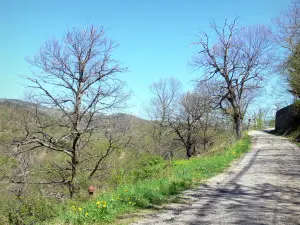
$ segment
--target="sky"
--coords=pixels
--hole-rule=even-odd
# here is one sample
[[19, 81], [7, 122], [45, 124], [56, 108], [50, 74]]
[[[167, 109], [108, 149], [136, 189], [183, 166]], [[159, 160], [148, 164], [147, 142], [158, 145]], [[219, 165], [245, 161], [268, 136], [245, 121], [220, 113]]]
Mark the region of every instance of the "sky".
[[128, 104], [130, 108], [125, 111], [137, 115], [143, 115], [143, 103], [150, 99], [149, 85], [163, 78], [174, 77], [182, 82], [184, 91], [193, 87], [191, 81], [200, 76], [199, 72], [193, 72], [187, 63], [198, 49], [189, 45], [197, 40], [197, 35], [201, 29], [209, 33], [209, 23], [213, 18], [219, 25], [227, 18], [231, 20], [238, 16], [240, 17], [240, 25], [271, 24], [271, 19], [277, 16], [281, 10], [288, 8], [290, 0], [253, 0], [249, 1], [239, 0], [167, 0], [112, 0], [108, 1], [100, 0], [91, 1], [63, 0], [9, 0], [0, 0], [0, 47], [1, 51], [0, 58], [1, 65], [0, 82], [0, 98], [22, 99], [26, 90], [25, 86], [26, 82], [18, 76], [31, 74], [25, 57], [34, 55], [45, 41], [54, 37], [60, 39], [70, 27], [84, 28], [90, 25], [102, 26], [107, 30], [106, 35], [120, 45], [114, 53], [115, 58], [121, 61], [124, 66], [128, 66], [129, 72], [122, 74], [121, 79], [125, 81], [128, 89], [134, 92]]

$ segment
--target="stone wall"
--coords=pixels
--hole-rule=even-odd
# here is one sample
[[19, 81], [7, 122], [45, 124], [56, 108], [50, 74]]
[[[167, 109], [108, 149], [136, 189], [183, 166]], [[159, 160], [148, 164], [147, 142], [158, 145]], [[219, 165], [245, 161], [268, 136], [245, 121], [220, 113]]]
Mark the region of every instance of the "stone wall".
[[296, 129], [300, 124], [300, 117], [299, 113], [296, 112], [294, 105], [290, 105], [277, 111], [276, 115], [275, 128], [276, 132], [280, 132], [283, 133], [291, 131], [294, 129]]

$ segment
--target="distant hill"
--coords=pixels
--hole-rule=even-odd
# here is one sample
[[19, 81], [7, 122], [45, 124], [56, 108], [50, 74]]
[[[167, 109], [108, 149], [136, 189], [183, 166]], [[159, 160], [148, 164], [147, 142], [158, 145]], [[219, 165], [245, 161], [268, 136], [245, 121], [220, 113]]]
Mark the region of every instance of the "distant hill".
[[4, 105], [13, 106], [33, 106], [33, 104], [28, 102], [17, 99], [10, 99], [0, 98], [0, 104]]
[[[126, 121], [130, 121], [134, 123], [148, 123], [151, 121], [145, 120], [143, 119], [133, 115], [124, 113], [116, 113], [109, 115], [105, 115], [106, 118], [114, 120]], [[3, 105], [10, 107], [19, 108], [17, 107], [33, 109], [35, 108], [35, 105], [33, 103], [17, 99], [10, 99], [0, 98], [0, 108], [2, 104]], [[51, 115], [57, 115], [60, 111], [57, 109], [51, 109], [47, 107], [43, 106], [39, 106], [39, 110], [43, 113], [45, 113]]]

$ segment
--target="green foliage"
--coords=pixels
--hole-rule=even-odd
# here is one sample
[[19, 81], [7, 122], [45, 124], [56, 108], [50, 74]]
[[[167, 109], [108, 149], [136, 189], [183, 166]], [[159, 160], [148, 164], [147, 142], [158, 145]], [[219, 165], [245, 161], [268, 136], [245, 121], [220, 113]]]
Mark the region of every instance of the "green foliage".
[[136, 182], [143, 180], [146, 180], [163, 177], [169, 171], [170, 167], [170, 162], [165, 161], [162, 157], [153, 155], [146, 155], [144, 154], [138, 157], [140, 158], [136, 162], [132, 159], [134, 156], [129, 156], [129, 162], [125, 161], [127, 163], [123, 163], [123, 167], [115, 168], [112, 172], [108, 182], [112, 184], [111, 187], [118, 187], [118, 186]]
[[259, 109], [257, 113], [254, 113], [253, 118], [253, 123], [251, 127], [250, 128], [250, 129], [257, 130], [261, 130], [265, 128], [266, 128], [266, 122], [267, 124], [266, 117], [267, 113], [264, 109], [260, 108]]
[[300, 42], [288, 59], [287, 63], [288, 69], [288, 80], [291, 87], [294, 92], [298, 95], [300, 95]]
[[[138, 208], [150, 208], [155, 205], [170, 202], [170, 197], [220, 172], [249, 147], [249, 136], [230, 148], [220, 147], [219, 151], [202, 157], [184, 160], [165, 161], [161, 156], [148, 155], [144, 152], [154, 152], [149, 150], [154, 141], [146, 133], [141, 135], [143, 145], [141, 147], [138, 142], [126, 149], [117, 149], [102, 165], [95, 179], [90, 180], [85, 179], [90, 160], [96, 160], [96, 158], [87, 158], [78, 172], [77, 182], [83, 190], [77, 199], [57, 202], [44, 197], [29, 196], [29, 193], [39, 193], [38, 190], [31, 190], [31, 186], [26, 186], [25, 197], [19, 199], [8, 196], [5, 201], [3, 193], [7, 193], [9, 186], [1, 187], [2, 193], [2, 205], [0, 209], [0, 224], [105, 224], [113, 221], [120, 215], [133, 211]], [[57, 170], [51, 165], [54, 161], [63, 168], [67, 162], [66, 157], [62, 154], [55, 154], [49, 151], [42, 154], [38, 152], [32, 152], [32, 166], [30, 175], [32, 180], [60, 180], [64, 175], [61, 170]], [[88, 150], [91, 155], [101, 155], [101, 151], [107, 148], [107, 143], [99, 132], [99, 137]], [[2, 170], [6, 174], [16, 165], [16, 161], [3, 157], [0, 161], [0, 165], [9, 165], [8, 170]], [[89, 184], [96, 185], [98, 194], [92, 198], [88, 197], [86, 190]], [[215, 137], [214, 144], [218, 145], [229, 137], [224, 134]], [[56, 186], [49, 194], [64, 193], [65, 189]], [[41, 191], [47, 194], [48, 187], [41, 187]], [[140, 132], [140, 128], [136, 128], [131, 135]], [[181, 158], [178, 150], [175, 157]], [[5, 130], [11, 135], [12, 130]], [[62, 146], [68, 145], [62, 142]], [[4, 142], [10, 141], [7, 138]]]
[[12, 168], [14, 168], [17, 164], [16, 160], [8, 157], [0, 156], [0, 179], [2, 179], [7, 176], [10, 172]]
[[298, 116], [300, 115], [300, 100], [298, 100], [294, 102], [292, 109], [293, 115]]
[[2, 216], [3, 220], [1, 222], [1, 216], [0, 219], [1, 224], [10, 223], [8, 224], [21, 225], [19, 224], [26, 225], [37, 224], [47, 220], [58, 215], [59, 209], [54, 201], [49, 199], [36, 196], [28, 196], [26, 197], [17, 198], [13, 201], [15, 201], [14, 207], [11, 207], [4, 212], [5, 217]]
[[[236, 159], [249, 149], [251, 139], [247, 136], [232, 146], [217, 154], [188, 160], [177, 160], [169, 165], [170, 169], [167, 173], [163, 170], [158, 170], [154, 178], [151, 167], [156, 168], [160, 165], [167, 165], [161, 158], [148, 156], [142, 159], [137, 166], [145, 171], [138, 175], [139, 179], [125, 185], [121, 185], [117, 188], [109, 192], [103, 193], [86, 202], [70, 202], [68, 212], [62, 212], [51, 224], [95, 224], [93, 223], [102, 224], [109, 223], [115, 220], [118, 215], [130, 212], [138, 208], [150, 208], [156, 205], [170, 201], [170, 196], [178, 194], [182, 191], [189, 188], [194, 185], [219, 173], [229, 166], [232, 160]], [[137, 175], [134, 173], [127, 176]], [[160, 176], [162, 178], [156, 178]]]
[[275, 127], [275, 119], [272, 119], [268, 121], [269, 128], [270, 127]]
[[265, 123], [264, 118], [264, 112], [263, 114], [262, 110], [259, 110], [259, 112], [257, 116], [257, 129], [260, 130], [265, 128], [265, 126], [264, 121]]
[[[298, 145], [300, 145], [300, 125], [299, 127], [295, 129], [288, 133], [284, 134], [288, 138], [292, 141], [293, 141]], [[280, 135], [282, 135], [281, 133]]]
[[166, 164], [162, 157], [158, 156], [144, 156], [137, 165], [131, 172], [132, 176], [134, 181], [151, 179], [156, 177], [163, 173]]

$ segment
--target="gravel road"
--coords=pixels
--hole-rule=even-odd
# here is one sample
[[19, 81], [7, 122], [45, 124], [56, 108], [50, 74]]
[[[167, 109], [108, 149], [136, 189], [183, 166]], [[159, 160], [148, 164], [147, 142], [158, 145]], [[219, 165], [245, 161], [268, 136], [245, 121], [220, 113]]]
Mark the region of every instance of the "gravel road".
[[160, 225], [167, 224], [187, 224], [191, 225], [206, 224], [249, 224], [253, 225], [274, 224], [286, 225], [291, 224], [300, 224], [300, 149], [295, 145], [284, 138], [275, 136], [259, 131], [251, 131], [252, 141], [252, 150], [246, 154], [241, 160], [237, 161], [225, 172], [213, 178], [203, 185], [196, 189], [185, 191], [183, 199], [188, 203], [182, 204], [174, 204], [166, 206], [164, 211], [145, 216], [141, 220], [134, 223], [135, 225], [150, 224]]

